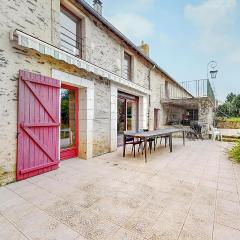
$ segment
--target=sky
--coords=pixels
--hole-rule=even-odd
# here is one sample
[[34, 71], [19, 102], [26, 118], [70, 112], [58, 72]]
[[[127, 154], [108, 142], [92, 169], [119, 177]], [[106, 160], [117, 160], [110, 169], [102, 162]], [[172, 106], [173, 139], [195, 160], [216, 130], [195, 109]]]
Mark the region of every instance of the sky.
[[[140, 45], [142, 40], [150, 45], [150, 57], [171, 76], [179, 82], [188, 81], [207, 78], [207, 66], [208, 62], [213, 60], [217, 62], [218, 66], [216, 67], [218, 71], [217, 78], [213, 80], [216, 96], [220, 101], [224, 101], [227, 94], [231, 92], [240, 94], [240, 0], [120, 0], [102, 0], [103, 4], [103, 16], [116, 27], [136, 45]], [[87, 0], [88, 4], [92, 4], [92, 0]]]

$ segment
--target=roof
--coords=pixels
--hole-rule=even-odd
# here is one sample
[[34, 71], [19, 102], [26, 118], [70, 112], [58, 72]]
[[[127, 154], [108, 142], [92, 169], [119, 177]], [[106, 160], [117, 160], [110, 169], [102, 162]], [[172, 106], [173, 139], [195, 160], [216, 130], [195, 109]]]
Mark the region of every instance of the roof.
[[142, 52], [137, 46], [122, 33], [115, 27], [109, 22], [101, 15], [91, 7], [88, 3], [83, 0], [77, 0], [77, 1], [80, 5], [84, 7], [84, 9], [88, 11], [89, 13], [95, 17], [106, 27], [116, 35], [133, 49], [142, 57], [148, 61], [148, 62], [154, 66], [160, 71], [163, 73], [169, 78], [180, 88], [186, 92], [191, 96], [193, 96], [184, 88], [172, 77], [155, 62], [150, 58], [143, 53]]

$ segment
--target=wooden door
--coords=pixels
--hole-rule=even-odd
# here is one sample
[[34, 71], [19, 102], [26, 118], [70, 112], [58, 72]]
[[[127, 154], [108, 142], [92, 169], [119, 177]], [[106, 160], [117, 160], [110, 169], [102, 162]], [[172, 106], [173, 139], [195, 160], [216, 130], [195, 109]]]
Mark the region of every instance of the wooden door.
[[20, 71], [19, 76], [19, 91], [18, 114], [18, 140], [17, 163], [17, 180], [25, 179], [57, 168], [59, 163], [59, 103], [60, 81], [40, 75], [24, 71]]

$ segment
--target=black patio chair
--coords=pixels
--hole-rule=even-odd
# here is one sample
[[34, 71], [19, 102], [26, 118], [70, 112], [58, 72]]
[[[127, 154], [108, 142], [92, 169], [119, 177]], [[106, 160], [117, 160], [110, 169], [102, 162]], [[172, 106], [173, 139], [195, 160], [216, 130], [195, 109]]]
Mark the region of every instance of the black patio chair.
[[[150, 155], [152, 151], [152, 149], [153, 145], [154, 146], [154, 150], [155, 152], [157, 142], [157, 138], [155, 137], [151, 137], [153, 138], [150, 138], [147, 140], [149, 145]], [[145, 132], [150, 131], [148, 129], [144, 129], [142, 130], [138, 130], [140, 131], [144, 131]], [[142, 155], [143, 153], [144, 147], [142, 150]]]
[[[135, 146], [138, 145], [139, 145], [138, 150], [139, 153], [139, 150], [143, 142], [141, 139], [132, 137], [126, 137], [125, 140], [125, 144], [128, 145], [132, 145], [132, 149], [131, 152], [134, 152], [134, 159], [135, 157], [136, 150]], [[136, 133], [136, 131], [124, 131], [124, 134]]]
[[186, 137], [188, 138], [195, 139], [202, 139], [203, 141], [202, 129], [202, 125], [197, 121], [191, 121], [190, 124], [190, 131], [189, 129], [186, 133]]
[[164, 142], [166, 148], [168, 142], [169, 136], [170, 135], [162, 135], [160, 138], [160, 146], [162, 142], [162, 138], [163, 139], [165, 140], [165, 144]]

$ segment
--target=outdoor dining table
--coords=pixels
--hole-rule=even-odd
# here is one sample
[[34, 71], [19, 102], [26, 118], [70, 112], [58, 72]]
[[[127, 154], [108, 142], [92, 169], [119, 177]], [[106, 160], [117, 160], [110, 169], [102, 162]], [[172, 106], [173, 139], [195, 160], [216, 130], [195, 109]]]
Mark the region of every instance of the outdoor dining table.
[[181, 128], [165, 128], [167, 129], [162, 129], [150, 131], [145, 131], [128, 132], [124, 133], [123, 146], [123, 157], [125, 157], [126, 146], [126, 142], [128, 137], [137, 138], [143, 140], [144, 144], [145, 162], [147, 162], [147, 143], [148, 139], [154, 138], [157, 137], [165, 136], [169, 137], [169, 145], [170, 151], [171, 153], [173, 149], [172, 146], [172, 135], [173, 133], [182, 132], [183, 145], [185, 145], [185, 130]]

